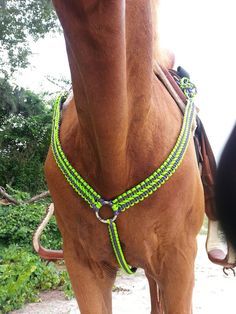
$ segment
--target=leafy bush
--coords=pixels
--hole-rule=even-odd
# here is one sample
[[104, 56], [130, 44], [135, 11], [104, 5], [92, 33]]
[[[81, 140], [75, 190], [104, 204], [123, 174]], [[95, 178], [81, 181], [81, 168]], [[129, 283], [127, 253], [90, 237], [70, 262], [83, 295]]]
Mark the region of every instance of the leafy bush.
[[[0, 313], [7, 313], [12, 310], [19, 308], [27, 302], [34, 302], [38, 301], [38, 293], [41, 291], [58, 288], [63, 289], [67, 297], [72, 297], [73, 294], [67, 271], [59, 271], [53, 263], [47, 264], [36, 254], [32, 252], [32, 235], [45, 213], [45, 209], [49, 202], [48, 199], [37, 203], [17, 205], [0, 206], [0, 302]], [[48, 248], [58, 249], [61, 248], [62, 240], [54, 218], [52, 218], [46, 228], [41, 238], [43, 245]], [[18, 191], [8, 187], [8, 191], [13, 197], [19, 201], [27, 200], [30, 197], [28, 193]]]
[[20, 114], [25, 117], [33, 116], [38, 115], [45, 111], [45, 104], [42, 98], [37, 95], [29, 90], [25, 90], [24, 88], [17, 86], [11, 86], [7, 80], [0, 78], [0, 92], [1, 96], [0, 101], [0, 121], [2, 122], [11, 114], [16, 114], [14, 115]]
[[[4, 245], [17, 244], [21, 246], [32, 246], [32, 236], [37, 227], [45, 213], [45, 209], [48, 205], [47, 201], [42, 201], [38, 203], [18, 205], [0, 206], [0, 244]], [[41, 241], [44, 246], [48, 248], [57, 249], [61, 247], [62, 242], [60, 233], [56, 224], [55, 218], [53, 216], [41, 237]], [[23, 193], [23, 198], [26, 198], [26, 194]]]
[[46, 188], [43, 171], [43, 165], [48, 149], [50, 143], [51, 123], [51, 113], [47, 112], [40, 115], [27, 117], [27, 118], [22, 115], [10, 115], [2, 124], [0, 130], [0, 181], [2, 185], [6, 185], [9, 181], [14, 188], [34, 193], [47, 189]]
[[54, 264], [51, 263], [47, 266], [45, 262], [41, 261], [39, 257], [28, 250], [15, 245], [8, 246], [8, 248], [1, 250], [0, 259], [0, 313], [7, 313], [12, 310], [19, 308], [26, 302], [36, 302], [38, 299], [38, 294], [40, 291], [59, 288], [64, 289], [67, 295], [71, 296], [72, 292], [67, 273], [64, 271], [58, 271]]
[[18, 87], [13, 88], [5, 81], [0, 79], [0, 92], [3, 92], [0, 101], [0, 185], [4, 186], [9, 182], [14, 188], [30, 192], [34, 194], [46, 189], [43, 171], [43, 165], [48, 149], [50, 142], [52, 112], [38, 95]]
[[[29, 199], [31, 194], [35, 194], [46, 189], [43, 172], [43, 165], [49, 145], [51, 129], [51, 111], [39, 96], [20, 88], [13, 88], [4, 80], [0, 80], [0, 184], [7, 188], [7, 192], [20, 202]], [[51, 200], [46, 200], [31, 204], [0, 206], [0, 313], [7, 313], [22, 306], [24, 303], [38, 300], [39, 291], [58, 288], [63, 289], [69, 298], [73, 295], [67, 272], [58, 270], [54, 264], [47, 265], [37, 255], [32, 252], [32, 236], [45, 213], [45, 208]], [[60, 249], [62, 244], [62, 240], [54, 218], [52, 218], [41, 237], [42, 244], [47, 248]]]

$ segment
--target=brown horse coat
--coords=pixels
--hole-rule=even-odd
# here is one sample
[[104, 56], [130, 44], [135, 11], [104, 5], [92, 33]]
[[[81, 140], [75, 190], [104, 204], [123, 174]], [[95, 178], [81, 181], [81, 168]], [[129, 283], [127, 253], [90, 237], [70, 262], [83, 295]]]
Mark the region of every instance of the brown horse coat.
[[[154, 1], [146, 0], [69, 0], [54, 0], [53, 2], [64, 31], [72, 79], [74, 98], [63, 113], [60, 136], [62, 147], [70, 162], [88, 183], [106, 199], [111, 199], [143, 180], [155, 170], [164, 161], [175, 144], [181, 127], [182, 115], [167, 91], [154, 74], [153, 67], [154, 55], [161, 64], [171, 65], [173, 61], [161, 55], [159, 48], [154, 48], [154, 37], [158, 39], [154, 30]], [[160, 289], [162, 305], [166, 314], [191, 314], [191, 300], [194, 276], [193, 269], [196, 252], [196, 236], [202, 223], [204, 207], [203, 202], [203, 192], [195, 155], [193, 142], [191, 141], [182, 165], [166, 184], [150, 197], [119, 216], [117, 224], [126, 259], [130, 265], [143, 268], [148, 276], [151, 291], [152, 313], [159, 313], [157, 298], [157, 283]], [[50, 150], [46, 161], [45, 170], [48, 186], [54, 202], [57, 221], [62, 235], [65, 260], [81, 313], [111, 313], [111, 290], [115, 279], [118, 266], [112, 250], [106, 226], [98, 221], [90, 208], [70, 187], [57, 166]], [[110, 215], [110, 209], [104, 208], [101, 215]]]

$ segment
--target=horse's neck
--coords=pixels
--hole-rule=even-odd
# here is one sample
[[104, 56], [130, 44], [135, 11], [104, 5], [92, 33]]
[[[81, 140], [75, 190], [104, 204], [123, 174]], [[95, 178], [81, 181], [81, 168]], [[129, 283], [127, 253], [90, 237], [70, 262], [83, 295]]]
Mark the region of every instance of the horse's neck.
[[152, 84], [153, 74], [152, 70], [153, 54], [152, 46], [153, 42], [151, 2], [146, 0], [118, 1], [91, 1], [73, 0], [69, 1], [53, 0], [64, 30], [72, 78], [73, 89], [79, 120], [85, 136], [91, 140], [97, 156], [101, 171], [109, 173], [109, 181], [113, 176], [118, 186], [124, 185], [128, 172], [127, 149], [128, 141], [135, 141], [129, 128], [135, 124], [135, 128], [143, 127], [148, 112], [152, 103]]

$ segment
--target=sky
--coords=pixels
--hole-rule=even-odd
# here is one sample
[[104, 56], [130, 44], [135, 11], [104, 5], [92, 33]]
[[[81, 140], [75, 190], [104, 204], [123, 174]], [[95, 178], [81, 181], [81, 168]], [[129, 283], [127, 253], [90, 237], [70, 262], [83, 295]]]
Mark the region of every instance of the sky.
[[[176, 59], [175, 66], [181, 65], [190, 73], [192, 81], [197, 85], [198, 91], [198, 95], [196, 103], [200, 110], [200, 116], [204, 124], [214, 152], [217, 159], [219, 159], [220, 154], [225, 143], [236, 121], [236, 99], [235, 95], [236, 87], [236, 21], [235, 17], [236, 7], [236, 0], [161, 0], [160, 11], [160, 33], [162, 46], [173, 51]], [[53, 76], [56, 78], [61, 77], [70, 78], [68, 63], [65, 48], [63, 36], [54, 37], [51, 35], [32, 45], [33, 53], [30, 68], [21, 72], [18, 76], [17, 80], [20, 85], [34, 90], [38, 92], [57, 89], [44, 78], [48, 75]]]
[[218, 159], [225, 142], [236, 120], [236, 100], [234, 93], [236, 90], [236, 79], [235, 75], [236, 71], [236, 21], [235, 17], [236, 7], [236, 2], [233, 0], [177, 0], [163, 0], [161, 3], [161, 28], [160, 32], [164, 46], [170, 47], [174, 52], [176, 56], [176, 65], [180, 64], [190, 72], [192, 80], [198, 86], [198, 93], [197, 104], [200, 109], [200, 117], [202, 118], [215, 154]]

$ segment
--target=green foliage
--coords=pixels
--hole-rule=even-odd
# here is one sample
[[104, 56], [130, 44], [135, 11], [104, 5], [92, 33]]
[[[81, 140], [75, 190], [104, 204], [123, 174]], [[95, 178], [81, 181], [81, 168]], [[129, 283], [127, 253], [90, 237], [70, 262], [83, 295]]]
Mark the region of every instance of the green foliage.
[[17, 201], [20, 203], [21, 203], [30, 199], [30, 195], [29, 193], [18, 190], [17, 190], [13, 188], [7, 184], [6, 186], [7, 190], [7, 193]]
[[[44, 201], [40, 202], [26, 205], [27, 204], [15, 206], [17, 205], [0, 206], [0, 244], [5, 246], [12, 244], [17, 244], [21, 246], [32, 246], [32, 236], [38, 225], [42, 219], [45, 214], [45, 208], [47, 207], [47, 203]], [[54, 217], [52, 217], [45, 230], [41, 237], [41, 241], [44, 246], [48, 248], [57, 249], [61, 248], [62, 243], [61, 236], [59, 231]], [[23, 198], [28, 198], [27, 195], [23, 194]]]
[[69, 276], [67, 271], [63, 271], [62, 273], [61, 282], [63, 284], [62, 289], [63, 287], [63, 291], [67, 299], [72, 299], [74, 297], [74, 293], [72, 289], [72, 287]]
[[28, 117], [32, 115], [38, 115], [45, 110], [45, 105], [43, 101], [39, 97], [39, 96], [28, 90], [26, 90], [17, 86], [13, 87], [10, 85], [6, 79], [0, 79], [0, 93], [1, 97], [0, 100], [0, 119], [4, 118], [10, 114], [20, 114], [24, 116], [24, 117]]
[[68, 278], [68, 274], [64, 271], [58, 271], [54, 264], [51, 263], [48, 265], [40, 260], [40, 258], [28, 250], [15, 245], [12, 245], [5, 249], [1, 250], [0, 257], [0, 313], [8, 313], [13, 310], [21, 307], [25, 302], [34, 302], [38, 300], [38, 293], [44, 290], [60, 288], [65, 290], [68, 294], [72, 294], [70, 284]]
[[0, 80], [0, 93], [2, 91], [0, 103], [0, 184], [4, 186], [9, 182], [14, 188], [34, 193], [36, 193], [46, 189], [43, 171], [43, 166], [50, 142], [52, 112], [39, 96], [27, 90], [20, 88], [13, 88], [4, 80]]
[[43, 165], [48, 149], [50, 142], [51, 118], [51, 113], [45, 113], [40, 115], [26, 118], [21, 115], [10, 115], [2, 124], [0, 131], [0, 145], [1, 149], [0, 164], [0, 180], [3, 185], [9, 182], [16, 188], [36, 193], [41, 190], [45, 189], [45, 185], [43, 173]]
[[[52, 263], [48, 265], [39, 258], [37, 254], [32, 252], [32, 236], [38, 225], [45, 213], [45, 209], [49, 200], [27, 205], [17, 205], [0, 206], [0, 302], [0, 313], [7, 313], [12, 310], [17, 309], [27, 302], [36, 302], [40, 291], [59, 288], [64, 290], [65, 295], [70, 299], [73, 294], [67, 271], [59, 271], [57, 267]], [[48, 248], [57, 249], [61, 248], [62, 244], [62, 240], [54, 218], [52, 217], [41, 237], [41, 241], [44, 246]], [[28, 199], [30, 194], [8, 188], [8, 193], [10, 192], [18, 201]]]
[[28, 65], [28, 61], [27, 57], [31, 54], [29, 43], [29, 39], [37, 40], [39, 37], [43, 38], [45, 34], [51, 31], [58, 31], [59, 29], [56, 16], [52, 8], [51, 1], [49, 0], [40, 0], [42, 1], [34, 0], [0, 0], [0, 47], [1, 45], [0, 54], [0, 72], [1, 76], [8, 76], [19, 68], [24, 68]]

